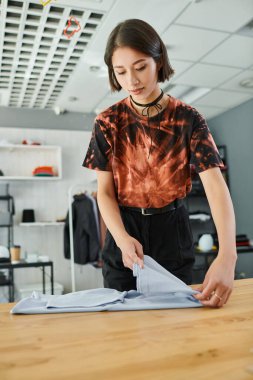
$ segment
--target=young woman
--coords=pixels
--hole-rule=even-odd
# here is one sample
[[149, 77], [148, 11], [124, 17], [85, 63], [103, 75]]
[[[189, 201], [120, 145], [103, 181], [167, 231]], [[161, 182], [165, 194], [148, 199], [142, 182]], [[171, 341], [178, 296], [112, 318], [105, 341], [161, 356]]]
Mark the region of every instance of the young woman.
[[140, 19], [130, 19], [118, 24], [109, 36], [105, 53], [105, 61], [108, 67], [109, 79], [112, 91], [125, 90], [129, 96], [100, 113], [96, 118], [91, 140], [83, 165], [88, 168], [97, 170], [98, 184], [98, 202], [101, 213], [108, 228], [103, 254], [104, 264], [103, 268], [104, 286], [121, 290], [137, 289], [132, 272], [133, 263], [137, 263], [143, 268], [143, 254], [148, 254], [168, 270], [186, 283], [190, 285], [194, 260], [193, 240], [187, 211], [184, 205], [183, 199], [191, 189], [190, 163], [194, 165], [201, 178], [217, 230], [219, 242], [219, 253], [207, 272], [198, 297], [205, 306], [220, 307], [227, 302], [232, 290], [236, 260], [235, 221], [231, 199], [220, 169], [223, 164], [219, 156], [218, 151], [205, 121], [196, 109], [161, 91], [159, 83], [169, 79], [174, 72], [169, 62], [165, 46], [158, 34], [150, 25]]

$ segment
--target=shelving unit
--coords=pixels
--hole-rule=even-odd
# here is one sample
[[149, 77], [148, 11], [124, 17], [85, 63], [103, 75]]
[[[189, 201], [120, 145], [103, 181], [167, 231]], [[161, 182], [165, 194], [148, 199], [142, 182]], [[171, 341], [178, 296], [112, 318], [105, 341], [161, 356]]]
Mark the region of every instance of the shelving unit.
[[[21, 180], [43, 181], [48, 180], [57, 180], [62, 178], [62, 156], [61, 147], [58, 146], [42, 145], [9, 144], [11, 145], [4, 145], [0, 146], [0, 168], [5, 175], [0, 176], [0, 181]], [[35, 168], [41, 166], [52, 166], [55, 174], [54, 176], [33, 176], [32, 172]]]
[[[2, 184], [5, 188], [5, 195], [0, 195], [0, 228], [7, 229], [7, 242], [6, 246], [9, 250], [13, 243], [13, 222], [14, 204], [14, 200], [12, 196], [8, 193], [9, 189], [8, 184]], [[1, 258], [0, 267], [1, 276], [0, 287], [9, 286], [9, 300], [11, 293], [11, 284], [10, 273], [7, 277], [1, 270], [1, 265], [8, 264], [10, 263], [10, 257], [6, 258]], [[1, 240], [0, 244], [5, 246], [5, 241]]]
[[[7, 145], [0, 145], [0, 168], [1, 172], [0, 181], [0, 187], [3, 187], [5, 182], [12, 188], [16, 198], [17, 196], [17, 212], [21, 213], [20, 205], [22, 200], [24, 207], [38, 209], [44, 208], [46, 202], [42, 201], [42, 197], [45, 197], [49, 209], [57, 197], [57, 192], [53, 190], [58, 183], [53, 182], [58, 181], [62, 178], [62, 146], [52, 145], [5, 144]], [[11, 234], [7, 236], [8, 229], [1, 228], [1, 244], [9, 247], [13, 245], [16, 239], [21, 246], [21, 250], [25, 248], [29, 251], [35, 248], [28, 248], [35, 245], [38, 238], [38, 246], [42, 246], [41, 251], [39, 247], [38, 251], [44, 253], [43, 249], [47, 244], [47, 240], [52, 238], [51, 233], [56, 234], [61, 234], [64, 224], [63, 222], [56, 222], [57, 216], [51, 215], [40, 218], [43, 220], [33, 223], [21, 223], [17, 230], [17, 237], [13, 236], [13, 230], [9, 229]], [[9, 261], [9, 268], [0, 266], [0, 287], [9, 286], [9, 299], [14, 300], [14, 269], [22, 267], [18, 264], [14, 264]], [[52, 167], [54, 176], [37, 176], [33, 175], [33, 171], [40, 167]], [[31, 266], [35, 266], [34, 263], [24, 263], [23, 269]], [[5, 211], [7, 203], [5, 201], [2, 207]], [[37, 196], [40, 200], [37, 208], [36, 201]], [[27, 273], [27, 280], [29, 283], [29, 273]], [[21, 273], [20, 276], [26, 276], [26, 274]], [[22, 191], [27, 189], [28, 187], [30, 191]], [[50, 261], [51, 265], [53, 265], [53, 261]], [[45, 170], [46, 173], [51, 170]], [[31, 243], [28, 241], [31, 237]], [[53, 243], [52, 246], [58, 246]], [[0, 264], [4, 264], [3, 260]], [[1, 293], [5, 293], [1, 289]], [[44, 265], [44, 262], [39, 264]]]
[[8, 232], [8, 236], [7, 241], [8, 239], [8, 243], [7, 245], [9, 249], [12, 244], [13, 244], [13, 204], [14, 201], [12, 196], [10, 195], [6, 195], [4, 196], [0, 196], [0, 201], [2, 205], [2, 202], [7, 202], [7, 205], [5, 213], [2, 209], [2, 207], [0, 207], [0, 212], [4, 212], [4, 215], [9, 219], [3, 222], [0, 217], [0, 221], [0, 228], [7, 228]]

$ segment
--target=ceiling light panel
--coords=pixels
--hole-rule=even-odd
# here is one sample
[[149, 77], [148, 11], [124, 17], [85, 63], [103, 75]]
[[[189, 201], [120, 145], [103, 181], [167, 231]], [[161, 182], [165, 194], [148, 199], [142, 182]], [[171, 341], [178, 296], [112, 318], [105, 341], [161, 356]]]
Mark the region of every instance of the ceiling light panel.
[[168, 51], [169, 57], [172, 60], [178, 60], [195, 61], [200, 59], [227, 38], [230, 35], [227, 33], [201, 29], [179, 25], [171, 25], [162, 36], [164, 43], [169, 46], [171, 40], [176, 47]]
[[[8, 105], [15, 107], [44, 108], [52, 108], [69, 80], [81, 57], [94, 37], [103, 20], [105, 12], [97, 10], [74, 7], [53, 2], [45, 6], [38, 1], [0, 0], [0, 91], [8, 89]], [[81, 30], [76, 32], [79, 22]], [[67, 36], [63, 33], [68, 26]], [[72, 15], [72, 23], [67, 23]]]
[[230, 79], [241, 72], [240, 69], [222, 66], [197, 63], [177, 78], [173, 83], [175, 84], [179, 84], [192, 86], [213, 88], [222, 85], [226, 81]]
[[[252, 64], [253, 60], [253, 39], [247, 36], [233, 35], [225, 41], [204, 57], [202, 61], [208, 63], [222, 65], [224, 65], [246, 69]], [[235, 46], [239, 47], [238, 52], [240, 53], [236, 53]]]
[[213, 0], [209, 1], [192, 2], [192, 3], [179, 17], [176, 22], [179, 24], [203, 28], [208, 28], [214, 30], [226, 31], [231, 33], [235, 32], [243, 25], [251, 19], [253, 11], [253, 4], [252, 0], [231, 0]]

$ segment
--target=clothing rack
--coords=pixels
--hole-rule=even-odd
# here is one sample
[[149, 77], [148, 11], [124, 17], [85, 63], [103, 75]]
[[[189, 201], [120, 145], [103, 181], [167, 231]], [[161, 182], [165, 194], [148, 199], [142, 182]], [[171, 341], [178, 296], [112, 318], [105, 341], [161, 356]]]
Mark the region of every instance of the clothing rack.
[[75, 281], [74, 252], [74, 247], [73, 226], [73, 218], [72, 207], [73, 197], [76, 193], [81, 192], [83, 193], [89, 191], [96, 191], [95, 186], [97, 189], [97, 183], [98, 182], [94, 181], [92, 183], [84, 185], [83, 183], [78, 183], [71, 186], [68, 190], [68, 198], [69, 220], [69, 228], [70, 248], [70, 252], [71, 274], [71, 286], [72, 292], [76, 291]]

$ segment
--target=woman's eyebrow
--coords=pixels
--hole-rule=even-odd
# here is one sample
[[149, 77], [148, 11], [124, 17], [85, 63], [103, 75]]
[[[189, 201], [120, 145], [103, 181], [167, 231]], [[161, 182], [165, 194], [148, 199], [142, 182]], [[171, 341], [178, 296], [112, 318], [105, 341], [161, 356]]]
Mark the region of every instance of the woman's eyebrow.
[[[143, 59], [140, 59], [132, 63], [134, 64], [131, 65], [134, 65], [140, 62], [145, 61], [144, 57]], [[124, 68], [124, 66], [116, 65], [118, 66], [113, 66], [113, 68]]]

